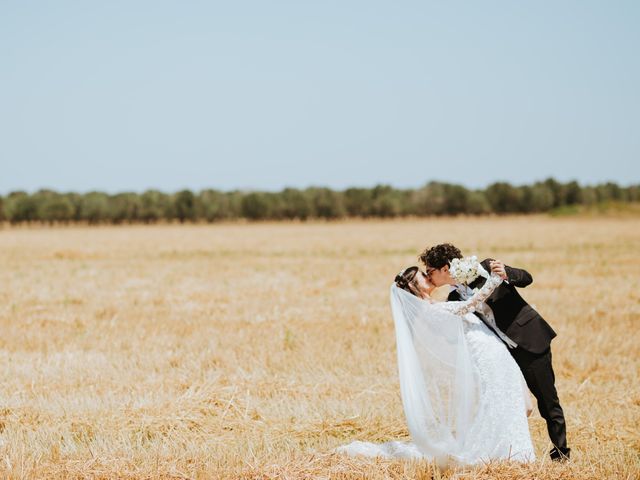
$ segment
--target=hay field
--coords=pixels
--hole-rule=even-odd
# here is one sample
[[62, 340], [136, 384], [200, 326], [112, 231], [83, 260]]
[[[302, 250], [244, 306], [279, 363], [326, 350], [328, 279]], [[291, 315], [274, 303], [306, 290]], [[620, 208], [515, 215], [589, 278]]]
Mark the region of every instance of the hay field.
[[[637, 218], [589, 218], [510, 217], [486, 219], [450, 219], [294, 224], [32, 228], [0, 230], [0, 361], [0, 477], [6, 478], [445, 478], [634, 479], [640, 477], [640, 224]], [[497, 464], [456, 472], [437, 472], [427, 463], [346, 458], [329, 450], [354, 439], [380, 441], [407, 437], [398, 384], [394, 331], [388, 303], [388, 285], [401, 267], [415, 263], [417, 253], [426, 246], [448, 239], [468, 253], [496, 257], [532, 272], [534, 283], [522, 291], [560, 334], [552, 344], [558, 389], [568, 422], [568, 436], [574, 460], [566, 465], [550, 464], [545, 453], [550, 449], [543, 420], [534, 412], [530, 425], [539, 460], [530, 466]]]

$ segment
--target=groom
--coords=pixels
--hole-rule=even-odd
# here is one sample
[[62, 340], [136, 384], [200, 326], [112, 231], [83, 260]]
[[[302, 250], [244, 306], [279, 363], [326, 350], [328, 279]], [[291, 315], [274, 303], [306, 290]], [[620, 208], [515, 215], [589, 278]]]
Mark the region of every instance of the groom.
[[[549, 454], [553, 460], [568, 460], [571, 451], [567, 446], [565, 420], [555, 387], [555, 377], [552, 366], [550, 344], [556, 334], [546, 321], [521, 297], [515, 287], [523, 288], [532, 283], [532, 276], [525, 270], [510, 267], [498, 262], [503, 267], [500, 272], [504, 280], [475, 314], [504, 342], [521, 370], [529, 388], [536, 398], [541, 416], [546, 420], [548, 432], [554, 447]], [[450, 244], [440, 244], [425, 250], [419, 257], [426, 266], [431, 282], [438, 287], [447, 284], [453, 286], [447, 300], [465, 300], [473, 294], [472, 290], [483, 285], [486, 279], [479, 277], [467, 286], [456, 284], [449, 271], [450, 262], [455, 258], [462, 258], [461, 250]], [[481, 264], [487, 271], [491, 271], [490, 263], [493, 259], [485, 259]]]

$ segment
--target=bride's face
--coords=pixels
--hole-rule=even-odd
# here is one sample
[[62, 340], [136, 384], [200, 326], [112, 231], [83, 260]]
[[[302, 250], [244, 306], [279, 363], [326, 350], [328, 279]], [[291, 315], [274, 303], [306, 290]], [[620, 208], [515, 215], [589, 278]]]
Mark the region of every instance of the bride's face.
[[432, 291], [433, 291], [435, 287], [430, 281], [427, 275], [423, 271], [420, 270], [416, 273], [415, 282], [419, 290], [423, 295], [429, 296]]

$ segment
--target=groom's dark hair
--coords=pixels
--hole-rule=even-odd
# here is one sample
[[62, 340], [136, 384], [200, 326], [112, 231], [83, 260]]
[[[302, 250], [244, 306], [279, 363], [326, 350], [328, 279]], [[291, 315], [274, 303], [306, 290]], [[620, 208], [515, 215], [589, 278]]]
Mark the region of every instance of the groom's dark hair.
[[443, 268], [445, 265], [449, 265], [454, 258], [462, 258], [462, 254], [460, 250], [452, 244], [444, 243], [426, 249], [419, 257], [420, 261], [424, 263], [427, 267], [439, 269]]

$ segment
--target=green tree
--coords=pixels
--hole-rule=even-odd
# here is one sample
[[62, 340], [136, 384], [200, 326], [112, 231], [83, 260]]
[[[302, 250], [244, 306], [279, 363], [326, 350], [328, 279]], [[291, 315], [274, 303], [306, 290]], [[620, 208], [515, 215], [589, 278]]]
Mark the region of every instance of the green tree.
[[242, 211], [242, 216], [251, 220], [264, 220], [269, 218], [270, 212], [270, 201], [266, 194], [261, 192], [252, 192], [245, 195], [242, 199], [241, 205]]
[[443, 184], [444, 203], [442, 213], [448, 215], [456, 215], [468, 212], [469, 192], [465, 187], [459, 185]]
[[82, 196], [80, 207], [80, 219], [89, 223], [90, 224], [97, 224], [106, 222], [109, 218], [109, 197], [105, 193], [93, 191], [95, 192], [90, 192]]
[[111, 222], [117, 224], [126, 223], [130, 223], [142, 220], [142, 204], [140, 196], [134, 193], [125, 193], [127, 192], [114, 195], [109, 198], [109, 218]]
[[314, 217], [326, 219], [335, 219], [342, 218], [346, 213], [342, 199], [342, 197], [340, 193], [327, 188], [310, 187], [306, 191], [307, 195], [309, 195], [313, 211]]
[[53, 223], [68, 223], [74, 220], [75, 209], [73, 204], [70, 200], [68, 196], [63, 195], [53, 192], [40, 192], [34, 196], [38, 207], [38, 217], [42, 222]]
[[23, 191], [16, 191], [10, 193], [6, 199], [6, 203], [5, 210], [7, 218], [12, 224], [27, 223], [33, 222], [38, 220], [38, 207], [33, 197]]
[[529, 199], [526, 200], [530, 202], [531, 208], [527, 211], [536, 212], [545, 212], [553, 208], [555, 201], [554, 191], [545, 183], [537, 182], [530, 188], [531, 194]]
[[517, 212], [520, 210], [522, 203], [522, 193], [520, 190], [505, 182], [497, 182], [490, 185], [486, 190], [486, 197], [494, 213], [510, 213]]
[[343, 195], [345, 211], [348, 216], [353, 217], [367, 217], [371, 215], [372, 201], [372, 193], [371, 189], [361, 188], [349, 188], [345, 190]]
[[582, 203], [582, 189], [576, 181], [572, 181], [564, 185], [563, 203], [567, 205], [574, 205]]
[[162, 220], [169, 220], [171, 216], [172, 205], [171, 198], [166, 194], [157, 190], [146, 190], [140, 197], [140, 209], [138, 217], [143, 223], [155, 223]]
[[273, 192], [265, 192], [264, 195], [266, 199], [268, 206], [268, 218], [274, 220], [281, 220], [286, 218], [287, 208], [282, 192], [277, 193]]
[[200, 191], [196, 198], [196, 207], [197, 217], [205, 220], [208, 222], [215, 222], [229, 217], [229, 202], [226, 194], [212, 189], [207, 189]]
[[598, 203], [598, 194], [595, 188], [591, 186], [586, 187], [582, 188], [582, 204], [589, 206], [594, 205]]
[[627, 192], [627, 198], [629, 202], [639, 202], [640, 200], [640, 185], [633, 185], [628, 187]]
[[386, 185], [377, 185], [371, 192], [371, 205], [368, 210], [376, 217], [394, 217], [399, 215], [402, 211], [401, 198], [399, 191], [395, 190], [390, 186]]
[[297, 219], [304, 220], [308, 219], [312, 212], [312, 206], [309, 197], [303, 192], [297, 189], [291, 188], [286, 188], [280, 193], [282, 204], [282, 217], [288, 219]]
[[473, 215], [481, 215], [491, 213], [491, 207], [483, 190], [477, 190], [469, 192], [467, 200], [467, 209], [466, 213]]
[[414, 192], [412, 202], [413, 202], [416, 214], [421, 216], [442, 215], [445, 213], [446, 205], [446, 199], [445, 184], [438, 182], [430, 182]]
[[182, 223], [196, 220], [195, 197], [193, 193], [189, 190], [183, 190], [175, 194], [173, 200], [174, 216]]
[[81, 205], [83, 196], [81, 194], [74, 192], [70, 192], [63, 195], [69, 202], [72, 206], [73, 212], [71, 218], [71, 222], [77, 222], [81, 221]]
[[623, 198], [622, 192], [620, 188], [616, 183], [608, 182], [597, 186], [596, 190], [599, 202], [618, 201], [622, 200]]
[[237, 219], [242, 218], [242, 200], [244, 195], [241, 191], [236, 190], [225, 193], [227, 218], [232, 219]]
[[552, 178], [547, 178], [543, 183], [549, 190], [553, 196], [553, 201], [552, 208], [556, 208], [564, 204], [564, 192], [563, 185], [558, 182]]

